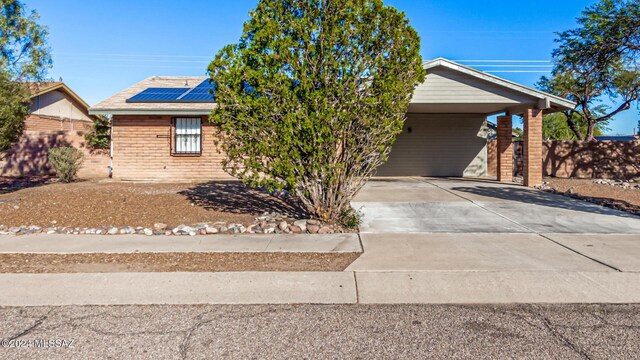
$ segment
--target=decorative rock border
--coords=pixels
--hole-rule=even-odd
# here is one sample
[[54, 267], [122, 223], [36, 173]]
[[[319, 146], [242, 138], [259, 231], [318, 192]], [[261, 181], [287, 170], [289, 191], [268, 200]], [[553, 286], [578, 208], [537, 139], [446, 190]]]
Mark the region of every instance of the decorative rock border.
[[0, 225], [0, 236], [9, 234], [22, 235], [38, 233], [55, 234], [89, 234], [104, 235], [137, 234], [150, 236], [159, 235], [191, 236], [217, 234], [269, 234], [276, 233], [299, 234], [303, 233], [314, 234], [329, 234], [350, 232], [338, 226], [326, 224], [314, 219], [288, 220], [282, 215], [274, 213], [266, 213], [256, 218], [253, 223], [246, 226], [242, 224], [221, 222], [207, 223], [200, 223], [192, 225], [182, 224], [172, 228], [163, 223], [156, 223], [152, 228], [127, 226], [106, 226], [90, 228], [55, 226], [42, 227], [33, 225], [12, 227]]
[[633, 215], [640, 216], [640, 207], [621, 201], [614, 199], [608, 199], [598, 198], [587, 196], [582, 195], [577, 193], [571, 188], [567, 189], [565, 192], [561, 192], [553, 188], [552, 189], [546, 181], [542, 186], [538, 187], [538, 189], [545, 192], [564, 196], [592, 203], [609, 208], [625, 212]]
[[598, 184], [606, 185], [627, 189], [640, 189], [640, 185], [636, 179], [623, 180], [603, 179], [595, 179], [591, 182]]

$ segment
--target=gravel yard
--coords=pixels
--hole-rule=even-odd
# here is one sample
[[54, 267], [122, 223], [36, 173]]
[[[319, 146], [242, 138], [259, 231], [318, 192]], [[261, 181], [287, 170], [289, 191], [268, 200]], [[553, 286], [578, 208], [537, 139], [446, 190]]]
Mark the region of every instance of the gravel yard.
[[[635, 214], [640, 215], [640, 189], [636, 188], [625, 188], [608, 184], [597, 183], [592, 179], [575, 179], [553, 178], [545, 178], [544, 181], [548, 183], [548, 187], [560, 193], [566, 193], [571, 196], [584, 198], [589, 201]], [[629, 183], [634, 186], [639, 184]]]
[[7, 226], [35, 225], [43, 227], [52, 226], [86, 227], [115, 226], [133, 226], [152, 227], [154, 223], [163, 223], [173, 227], [183, 224], [192, 224], [208, 222], [251, 223], [256, 217], [266, 212], [276, 212], [286, 216], [302, 218], [303, 212], [289, 199], [270, 195], [264, 192], [248, 189], [238, 182], [226, 181], [195, 184], [121, 182], [108, 180], [89, 180], [66, 184], [44, 179], [34, 181], [0, 178], [0, 224]]
[[86, 254], [0, 254], [0, 273], [37, 273], [88, 272], [211, 272], [238, 271], [343, 271], [350, 264], [359, 257], [361, 253], [266, 253], [227, 252], [223, 253], [146, 253], [106, 254], [102, 253]]

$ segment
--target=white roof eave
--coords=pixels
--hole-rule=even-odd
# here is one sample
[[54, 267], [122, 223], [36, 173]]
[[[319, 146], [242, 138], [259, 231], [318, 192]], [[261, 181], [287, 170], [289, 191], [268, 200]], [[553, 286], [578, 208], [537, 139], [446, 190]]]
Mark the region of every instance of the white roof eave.
[[208, 115], [214, 110], [212, 109], [208, 110], [204, 109], [111, 109], [89, 108], [89, 114], [94, 115]]

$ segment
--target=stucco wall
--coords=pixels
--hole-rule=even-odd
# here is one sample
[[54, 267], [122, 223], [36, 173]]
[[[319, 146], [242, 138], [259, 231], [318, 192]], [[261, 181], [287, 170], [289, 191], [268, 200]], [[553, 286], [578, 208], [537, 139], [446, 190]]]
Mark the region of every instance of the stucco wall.
[[32, 98], [30, 112], [34, 115], [39, 115], [59, 118], [62, 119], [70, 119], [77, 120], [92, 121], [86, 110], [65, 93], [57, 90], [54, 90]]
[[543, 166], [546, 174], [550, 176], [563, 177], [604, 178], [634, 178], [640, 176], [640, 141], [629, 142], [617, 141], [580, 142], [575, 141], [554, 141], [544, 142], [543, 153]]
[[[544, 141], [542, 163], [544, 176], [584, 178], [631, 178], [640, 177], [640, 141], [594, 141], [590, 142], [582, 141]], [[514, 143], [515, 160], [514, 165], [519, 176], [522, 172], [522, 155], [523, 145], [520, 140]]]
[[377, 172], [377, 176], [463, 176], [478, 177], [486, 175], [486, 133], [484, 123], [485, 117], [481, 115], [467, 114], [408, 114], [404, 126], [403, 132], [399, 134], [391, 149], [388, 162], [379, 167]]

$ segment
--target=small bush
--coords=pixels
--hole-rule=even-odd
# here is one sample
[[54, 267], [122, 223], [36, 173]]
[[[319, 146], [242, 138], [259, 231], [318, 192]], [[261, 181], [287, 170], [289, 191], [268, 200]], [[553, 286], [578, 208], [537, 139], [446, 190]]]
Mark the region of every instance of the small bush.
[[343, 211], [340, 216], [339, 221], [340, 225], [346, 228], [351, 229], [356, 229], [360, 225], [362, 220], [363, 214], [360, 210], [356, 210], [352, 208]]
[[75, 148], [71, 147], [53, 147], [48, 152], [49, 161], [56, 172], [56, 174], [61, 181], [67, 183], [71, 182], [75, 178], [78, 171], [81, 167], [84, 159], [82, 152]]

